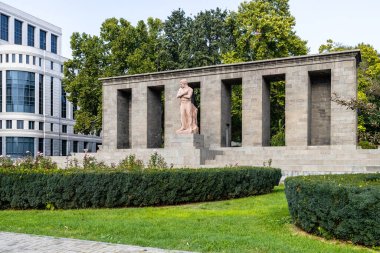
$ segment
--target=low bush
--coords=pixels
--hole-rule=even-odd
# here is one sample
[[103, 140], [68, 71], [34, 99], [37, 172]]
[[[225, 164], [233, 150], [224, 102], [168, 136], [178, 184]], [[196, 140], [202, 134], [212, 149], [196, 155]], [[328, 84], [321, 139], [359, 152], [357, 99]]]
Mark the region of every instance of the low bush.
[[142, 160], [136, 158], [136, 157], [133, 153], [132, 155], [128, 155], [127, 157], [120, 161], [118, 165], [117, 164], [117, 169], [125, 170], [129, 171], [142, 170], [144, 169], [144, 164]]
[[26, 209], [57, 208], [62, 209], [112, 207], [169, 205], [184, 203], [220, 200], [268, 193], [278, 184], [281, 177], [280, 169], [265, 168], [237, 167], [237, 168], [205, 169], [182, 169], [148, 170], [133, 171], [97, 170], [90, 171], [82, 170], [18, 170], [0, 169], [0, 209]]
[[45, 157], [40, 153], [38, 153], [36, 157], [30, 156], [26, 156], [21, 158], [13, 159], [9, 156], [0, 156], [0, 168], [5, 169], [22, 169], [20, 170], [29, 169], [46, 169], [44, 170], [56, 169], [58, 168], [56, 163], [52, 161], [53, 160], [49, 157]]
[[377, 149], [378, 147], [378, 146], [368, 141], [361, 141], [357, 144], [363, 149]]
[[163, 157], [156, 152], [154, 152], [150, 157], [149, 161], [148, 162], [147, 168], [152, 169], [164, 169], [168, 167], [166, 162], [165, 161], [164, 157]]
[[380, 246], [380, 174], [355, 174], [353, 175], [340, 175], [308, 176], [290, 177], [285, 180], [285, 191], [289, 209], [291, 215], [294, 223], [305, 231], [328, 238], [335, 238], [369, 246]]

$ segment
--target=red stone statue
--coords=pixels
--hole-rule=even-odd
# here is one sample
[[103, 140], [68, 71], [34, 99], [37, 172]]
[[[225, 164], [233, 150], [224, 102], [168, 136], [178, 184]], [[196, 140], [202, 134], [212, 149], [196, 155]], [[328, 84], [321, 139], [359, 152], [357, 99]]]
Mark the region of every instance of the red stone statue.
[[184, 79], [180, 81], [180, 88], [177, 94], [177, 98], [179, 98], [181, 103], [180, 105], [181, 121], [181, 128], [176, 131], [177, 134], [187, 134], [198, 133], [197, 116], [197, 112], [198, 110], [191, 101], [191, 99], [193, 94], [193, 90], [190, 86], [189, 88], [187, 81]]

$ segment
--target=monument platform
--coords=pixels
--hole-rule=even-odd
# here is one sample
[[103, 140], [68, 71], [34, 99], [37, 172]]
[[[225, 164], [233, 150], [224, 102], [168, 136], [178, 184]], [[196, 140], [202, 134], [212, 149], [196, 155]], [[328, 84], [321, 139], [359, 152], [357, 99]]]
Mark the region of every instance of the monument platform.
[[[124, 149], [108, 149], [103, 147], [95, 154], [87, 154], [91, 156], [94, 155], [98, 161], [102, 161], [109, 165], [114, 164], [114, 165], [118, 164], [121, 160], [130, 155], [136, 155], [136, 158], [143, 160], [145, 164], [147, 164], [152, 154], [156, 152], [160, 155], [164, 157], [165, 160], [170, 167], [185, 167], [198, 168], [206, 163], [206, 160], [211, 160], [215, 159], [216, 155], [222, 155], [224, 151], [216, 150], [211, 150], [204, 146], [204, 136], [200, 134], [176, 134], [170, 138], [164, 148], [146, 148]], [[54, 161], [58, 163], [58, 166], [63, 168], [67, 166], [67, 161], [66, 157], [54, 157]], [[85, 154], [83, 153], [77, 153], [68, 159], [76, 158], [81, 163]]]

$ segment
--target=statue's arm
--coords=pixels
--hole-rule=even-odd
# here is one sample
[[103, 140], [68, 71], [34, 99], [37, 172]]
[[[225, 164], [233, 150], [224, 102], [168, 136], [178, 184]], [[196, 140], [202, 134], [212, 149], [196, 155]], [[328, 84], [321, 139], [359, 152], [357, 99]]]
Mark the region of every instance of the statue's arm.
[[193, 93], [193, 89], [192, 88], [188, 88], [187, 93], [183, 95], [185, 96], [183, 97], [190, 99], [191, 98]]
[[185, 93], [185, 91], [184, 93], [182, 88], [180, 88], [177, 93], [177, 98], [178, 98], [182, 97]]

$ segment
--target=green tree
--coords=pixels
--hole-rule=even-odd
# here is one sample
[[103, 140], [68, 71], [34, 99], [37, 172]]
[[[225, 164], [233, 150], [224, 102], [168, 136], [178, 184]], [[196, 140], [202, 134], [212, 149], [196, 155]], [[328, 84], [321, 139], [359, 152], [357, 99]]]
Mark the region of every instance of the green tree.
[[165, 22], [163, 26], [163, 36], [161, 40], [160, 51], [158, 56], [161, 60], [160, 61], [159, 70], [169, 70], [180, 69], [189, 67], [190, 52], [189, 49], [192, 35], [191, 34], [190, 28], [193, 21], [190, 17], [186, 17], [185, 11], [179, 9], [172, 12]]
[[237, 13], [232, 13], [230, 19], [234, 19], [234, 21], [228, 21], [234, 23], [234, 27], [233, 34], [236, 41], [236, 47], [223, 56], [224, 60], [233, 57], [237, 60], [249, 61], [299, 55], [303, 55], [307, 53], [306, 41], [297, 36], [294, 29], [295, 25], [295, 19], [291, 14], [289, 8], [288, 0], [252, 0], [254, 1], [244, 2], [240, 5]]
[[164, 33], [161, 42], [160, 55], [160, 70], [166, 70], [188, 68], [213, 65], [222, 63], [221, 58], [221, 54], [226, 53], [231, 47], [231, 25], [227, 24], [226, 20], [229, 14], [227, 10], [222, 10], [217, 8], [213, 10], [202, 11], [193, 17], [186, 16], [186, 13], [181, 9], [173, 11], [164, 24]]
[[102, 40], [97, 36], [93, 36], [83, 33], [73, 33], [71, 40], [72, 55], [73, 59], [66, 61], [64, 65], [64, 73], [63, 84], [68, 94], [68, 98], [73, 104], [79, 108], [75, 113], [76, 124], [75, 127], [75, 131], [87, 134], [92, 133], [95, 131], [99, 133], [102, 126], [102, 113], [101, 100], [102, 96], [101, 89], [102, 84], [98, 79], [101, 75], [105, 65], [104, 48]]
[[192, 38], [189, 50], [191, 54], [190, 57], [190, 67], [195, 67], [212, 65], [221, 64], [221, 59], [220, 55], [228, 51], [230, 47], [229, 42], [229, 34], [228, 25], [225, 21], [229, 13], [225, 10], [223, 11], [219, 8], [212, 10], [202, 11], [195, 16], [191, 25], [190, 30]]
[[128, 21], [122, 18], [119, 20], [115, 18], [111, 18], [106, 20], [102, 25], [101, 30], [101, 37], [104, 42], [107, 59], [107, 65], [105, 75], [110, 76], [128, 74], [134, 74], [157, 71], [158, 67], [156, 61], [157, 57], [156, 52], [159, 39], [159, 35], [162, 29], [162, 22], [158, 19], [148, 18], [147, 24], [143, 21], [139, 21], [135, 27]]

